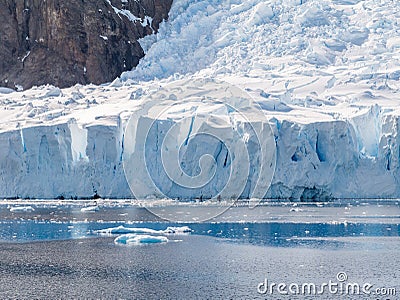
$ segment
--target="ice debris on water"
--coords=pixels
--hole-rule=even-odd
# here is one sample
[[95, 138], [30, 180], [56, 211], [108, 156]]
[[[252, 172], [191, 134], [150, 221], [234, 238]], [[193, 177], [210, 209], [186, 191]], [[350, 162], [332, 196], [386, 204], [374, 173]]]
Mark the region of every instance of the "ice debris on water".
[[192, 232], [191, 228], [187, 226], [177, 227], [168, 227], [164, 230], [156, 230], [148, 228], [129, 227], [125, 227], [121, 225], [122, 226], [120, 226], [98, 230], [95, 233], [108, 235], [113, 234], [130, 234], [128, 233], [137, 234], [184, 234]]
[[81, 208], [81, 212], [94, 212], [99, 211], [99, 207], [96, 205], [94, 206], [89, 206]]
[[189, 226], [175, 227], [168, 227], [164, 230], [156, 230], [148, 228], [134, 228], [121, 226], [117, 226], [117, 227], [101, 229], [96, 231], [95, 233], [103, 235], [110, 235], [119, 234], [119, 236], [114, 239], [114, 244], [127, 245], [152, 244], [163, 243], [170, 241], [166, 235], [179, 235], [188, 234], [193, 231]]
[[16, 207], [12, 207], [8, 210], [10, 210], [10, 212], [32, 212], [36, 210], [31, 206], [14, 206]]
[[148, 244], [165, 243], [169, 241], [167, 237], [163, 236], [144, 235], [132, 234], [125, 234], [116, 238], [114, 241], [115, 244], [131, 245], [140, 244]]

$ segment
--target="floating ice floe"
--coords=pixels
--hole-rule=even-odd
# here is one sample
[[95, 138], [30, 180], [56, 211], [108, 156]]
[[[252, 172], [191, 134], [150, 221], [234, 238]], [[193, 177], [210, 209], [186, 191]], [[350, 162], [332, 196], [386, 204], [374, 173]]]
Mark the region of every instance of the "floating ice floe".
[[99, 211], [99, 207], [97, 205], [95, 206], [89, 206], [81, 208], [81, 212], [94, 212]]
[[108, 228], [95, 231], [98, 234], [109, 235], [118, 234], [122, 234], [114, 239], [114, 244], [131, 245], [148, 244], [165, 243], [170, 240], [164, 235], [176, 234], [175, 235], [179, 234], [181, 235], [190, 233], [193, 230], [187, 226], [177, 227], [168, 227], [164, 230], [156, 230], [148, 228], [132, 228], [121, 226], [117, 226], [119, 227]]
[[173, 234], [183, 234], [192, 232], [192, 229], [190, 227], [186, 226], [181, 226], [183, 227], [167, 227], [166, 231], [165, 229], [164, 232], [164, 233]]
[[113, 234], [146, 234], [151, 235], [151, 234], [155, 235], [160, 234], [186, 234], [192, 232], [191, 228], [187, 226], [177, 227], [167, 227], [167, 229], [163, 230], [156, 230], [148, 228], [133, 228], [121, 226], [117, 226], [119, 227], [108, 228], [95, 231], [97, 232], [95, 233], [108, 235]]
[[135, 234], [159, 234], [164, 232], [162, 231], [155, 230], [148, 228], [130, 228], [122, 226], [117, 226], [119, 227], [108, 228], [95, 231], [97, 232], [95, 233], [108, 235], [113, 234], [130, 234], [128, 233]]
[[10, 212], [32, 212], [36, 210], [31, 206], [19, 206], [17, 207], [12, 207], [10, 208]]
[[125, 234], [116, 238], [114, 241], [115, 244], [131, 245], [146, 244], [150, 244], [165, 243], [169, 241], [167, 237], [163, 236], [144, 235], [132, 234]]

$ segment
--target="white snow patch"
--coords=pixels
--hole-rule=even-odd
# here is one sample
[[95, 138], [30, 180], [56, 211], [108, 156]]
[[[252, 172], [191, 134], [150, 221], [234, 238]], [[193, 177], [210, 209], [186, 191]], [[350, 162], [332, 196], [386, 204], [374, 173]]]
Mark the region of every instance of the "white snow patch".
[[152, 28], [152, 23], [153, 19], [149, 16], [145, 16], [143, 20], [140, 18], [135, 16], [131, 11], [123, 9], [119, 9], [112, 5], [111, 1], [110, 0], [106, 0], [108, 4], [112, 7], [115, 13], [120, 16], [120, 15], [124, 15], [125, 16], [132, 22], [138, 22], [144, 27], [148, 25]]
[[28, 51], [25, 55], [21, 60], [22, 64], [26, 59], [27, 57], [28, 59], [29, 54], [30, 56], [31, 51]]

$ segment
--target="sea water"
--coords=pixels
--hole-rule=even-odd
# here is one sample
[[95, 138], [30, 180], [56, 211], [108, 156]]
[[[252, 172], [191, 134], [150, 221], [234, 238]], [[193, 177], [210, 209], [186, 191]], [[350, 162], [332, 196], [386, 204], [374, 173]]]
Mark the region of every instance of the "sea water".
[[[321, 294], [300, 295], [302, 283], [315, 284], [317, 294], [324, 283], [342, 284], [342, 288], [346, 289], [346, 283], [371, 284], [374, 294], [345, 295], [347, 299], [397, 299], [400, 292], [400, 208], [398, 202], [392, 201], [329, 203], [263, 203], [252, 210], [242, 204], [231, 208], [224, 214], [202, 223], [189, 223], [169, 222], [158, 218], [144, 208], [124, 201], [115, 201], [95, 203], [83, 203], [40, 201], [22, 202], [3, 203], [0, 208], [0, 298], [51, 298], [150, 299], [202, 299], [206, 298], [227, 299], [302, 299], [306, 296], [318, 299], [340, 299], [339, 291], [324, 289]], [[396, 291], [397, 295], [376, 296], [376, 288], [383, 288], [392, 293]], [[189, 207], [194, 213], [202, 204]], [[279, 284], [285, 284], [287, 289], [277, 290]], [[81, 209], [95, 204], [96, 209]], [[299, 294], [294, 294], [297, 285]], [[294, 291], [288, 291], [290, 285]]]

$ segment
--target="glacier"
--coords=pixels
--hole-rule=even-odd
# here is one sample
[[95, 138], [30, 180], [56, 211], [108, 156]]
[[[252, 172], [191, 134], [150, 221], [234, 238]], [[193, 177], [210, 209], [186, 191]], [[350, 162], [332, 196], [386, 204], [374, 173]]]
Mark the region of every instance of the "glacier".
[[[136, 67], [107, 85], [79, 85], [66, 89], [43, 85], [20, 93], [0, 88], [0, 198], [88, 198], [98, 195], [105, 198], [162, 198], [197, 199], [218, 197], [227, 198], [251, 198], [263, 165], [258, 163], [260, 147], [253, 147], [254, 131], [245, 128], [265, 128], [265, 139], [273, 137], [275, 150], [272, 178], [264, 178], [265, 194], [256, 197], [276, 199], [313, 200], [340, 198], [400, 198], [400, 142], [399, 138], [400, 40], [397, 36], [400, 29], [400, 5], [397, 1], [347, 0], [292, 0], [288, 1], [234, 0], [174, 0], [168, 21], [161, 24], [158, 35], [147, 36], [140, 41], [147, 54]], [[198, 108], [191, 100], [176, 106], [177, 94], [170, 93], [169, 86], [183, 82], [182, 93], [198, 78], [208, 78], [210, 86], [219, 80], [239, 88], [253, 99], [263, 113], [263, 118], [239, 120], [236, 113], [217, 101]], [[164, 171], [157, 147], [147, 153], [152, 183], [143, 174], [142, 165], [135, 165], [127, 177], [124, 168], [126, 154], [135, 152], [135, 139], [143, 139], [150, 124], [152, 129], [146, 137], [153, 146], [165, 140], [167, 130], [173, 129], [178, 141], [184, 145], [178, 151], [173, 149], [173, 142], [163, 145], [179, 156], [183, 175], [196, 176], [203, 183], [210, 174], [216, 179], [203, 187], [183, 190], [179, 184], [167, 179], [170, 174]], [[228, 148], [215, 138], [192, 138], [199, 128], [225, 129], [233, 127], [238, 135], [225, 136], [232, 143], [243, 139], [248, 151], [247, 156], [229, 155]], [[146, 103], [152, 96], [164, 94], [159, 103], [174, 109], [162, 118]], [[230, 166], [238, 166], [237, 185], [221, 194], [224, 185], [230, 180]], [[139, 111], [141, 116], [126, 136], [131, 116]], [[202, 163], [203, 156], [212, 162], [208, 170]], [[133, 190], [129, 179], [137, 181]], [[206, 91], [198, 97], [209, 97]]]

